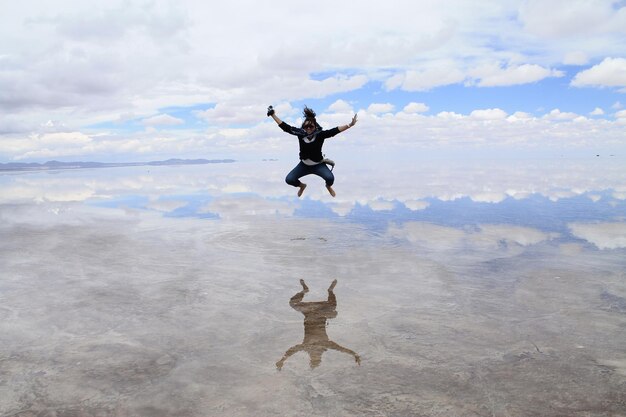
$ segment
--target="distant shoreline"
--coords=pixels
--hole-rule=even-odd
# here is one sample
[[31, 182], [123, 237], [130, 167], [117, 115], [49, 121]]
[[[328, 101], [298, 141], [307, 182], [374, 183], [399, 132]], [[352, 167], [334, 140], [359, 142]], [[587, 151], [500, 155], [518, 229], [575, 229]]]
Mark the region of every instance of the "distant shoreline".
[[0, 163], [0, 172], [15, 171], [35, 171], [58, 170], [74, 169], [95, 168], [130, 167], [135, 166], [161, 166], [184, 165], [196, 165], [222, 163], [232, 163], [237, 161], [232, 159], [216, 159], [212, 160], [202, 159], [169, 159], [163, 161], [106, 163], [98, 162], [72, 162], [50, 161], [43, 163]]

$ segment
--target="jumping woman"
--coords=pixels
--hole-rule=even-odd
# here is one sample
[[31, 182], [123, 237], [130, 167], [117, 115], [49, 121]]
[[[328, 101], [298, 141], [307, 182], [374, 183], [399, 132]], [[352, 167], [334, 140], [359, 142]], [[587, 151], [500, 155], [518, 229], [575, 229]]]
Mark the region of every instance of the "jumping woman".
[[334, 176], [327, 164], [334, 166], [334, 162], [325, 159], [322, 153], [322, 149], [325, 139], [332, 137], [348, 129], [356, 124], [357, 120], [356, 113], [349, 124], [340, 126], [327, 130], [323, 130], [316, 120], [316, 113], [311, 109], [305, 106], [303, 111], [304, 121], [301, 128], [292, 127], [277, 117], [272, 106], [269, 105], [267, 115], [272, 117], [281, 129], [290, 134], [297, 136], [299, 141], [299, 155], [300, 161], [296, 167], [287, 175], [286, 180], [288, 184], [299, 188], [298, 197], [301, 197], [307, 185], [301, 182], [300, 178], [309, 174], [313, 174], [318, 176], [325, 180], [327, 189], [333, 198], [336, 194], [332, 187], [334, 180]]

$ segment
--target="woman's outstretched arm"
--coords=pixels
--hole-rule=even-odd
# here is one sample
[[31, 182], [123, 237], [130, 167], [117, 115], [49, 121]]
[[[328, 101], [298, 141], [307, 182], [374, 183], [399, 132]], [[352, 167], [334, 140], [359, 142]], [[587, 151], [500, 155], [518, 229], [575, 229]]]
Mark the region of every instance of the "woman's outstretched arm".
[[355, 358], [355, 362], [360, 365], [360, 356], [355, 352], [350, 349], [343, 347], [336, 343], [332, 341], [330, 341], [325, 344], [328, 348], [336, 350], [340, 352], [346, 353], [351, 355]]
[[341, 126], [338, 126], [339, 132], [342, 132], [348, 129], [356, 124], [357, 120], [357, 115], [355, 114], [352, 120], [349, 124]]
[[271, 116], [281, 129], [286, 132], [293, 135], [300, 136], [305, 136], [306, 132], [301, 129], [293, 127], [286, 123], [276, 116], [275, 111], [272, 106], [268, 106], [267, 116], [269, 117]]
[[283, 356], [276, 364], [277, 370], [281, 370], [286, 360], [295, 353], [299, 351], [303, 350], [304, 347], [302, 343], [297, 345], [293, 346], [287, 350]]
[[282, 122], [282, 120], [277, 117], [273, 108], [274, 107], [270, 105], [268, 108], [268, 110], [267, 115], [272, 117], [277, 124], [280, 125]]

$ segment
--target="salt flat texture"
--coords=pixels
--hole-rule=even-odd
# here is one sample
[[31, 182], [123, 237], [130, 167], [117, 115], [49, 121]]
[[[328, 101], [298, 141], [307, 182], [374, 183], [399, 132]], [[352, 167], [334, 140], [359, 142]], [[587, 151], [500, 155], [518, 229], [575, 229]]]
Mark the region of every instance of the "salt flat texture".
[[[533, 221], [517, 221], [516, 202], [507, 200], [509, 216], [482, 219], [475, 201], [467, 207], [477, 220], [464, 225], [391, 216], [395, 204], [368, 209], [367, 216], [331, 216], [323, 207], [338, 203], [319, 193], [319, 204], [265, 193], [207, 190], [205, 182], [187, 193], [203, 190], [212, 197], [201, 203], [182, 194], [150, 198], [140, 185], [151, 181], [127, 170], [116, 187], [95, 185], [94, 173], [4, 177], [5, 190], [23, 186], [23, 196], [6, 197], [0, 208], [0, 410], [2, 416], [528, 416], [626, 416], [626, 252], [622, 241], [619, 190], [590, 187], [577, 193], [584, 198], [550, 213], [535, 213], [549, 219], [561, 211], [573, 220], [553, 229], [537, 227]], [[356, 354], [328, 349], [314, 367], [305, 351], [294, 353], [277, 368], [277, 363], [290, 348], [304, 342], [304, 315], [290, 306], [290, 299], [301, 290], [300, 278], [311, 288], [303, 302], [328, 301], [328, 288], [335, 279], [336, 314], [327, 314], [327, 339]], [[50, 182], [83, 183], [89, 197], [53, 198]], [[616, 211], [602, 211], [602, 219], [590, 220], [567, 212], [609, 199]], [[416, 208], [415, 213], [426, 212], [440, 202], [418, 198], [429, 206]], [[181, 171], [169, 170], [167, 178], [175, 178]], [[240, 188], [253, 183], [242, 178]]]

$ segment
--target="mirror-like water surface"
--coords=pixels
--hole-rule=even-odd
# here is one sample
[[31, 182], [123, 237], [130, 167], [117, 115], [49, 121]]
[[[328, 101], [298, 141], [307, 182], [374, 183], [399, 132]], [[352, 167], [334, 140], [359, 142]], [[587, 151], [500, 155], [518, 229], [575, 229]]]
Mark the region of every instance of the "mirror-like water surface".
[[302, 199], [283, 180], [293, 161], [242, 162], [204, 166], [144, 167], [0, 174], [0, 415], [171, 416], [326, 415], [601, 416], [626, 414], [626, 171], [622, 161], [608, 159], [461, 163], [447, 161], [372, 164], [344, 163], [335, 167], [337, 198], [330, 197], [318, 178], [312, 177]]

